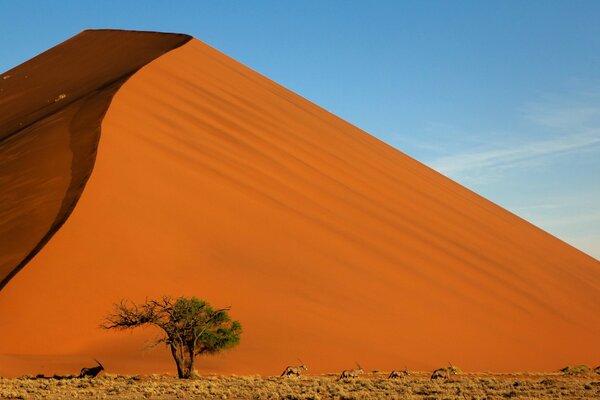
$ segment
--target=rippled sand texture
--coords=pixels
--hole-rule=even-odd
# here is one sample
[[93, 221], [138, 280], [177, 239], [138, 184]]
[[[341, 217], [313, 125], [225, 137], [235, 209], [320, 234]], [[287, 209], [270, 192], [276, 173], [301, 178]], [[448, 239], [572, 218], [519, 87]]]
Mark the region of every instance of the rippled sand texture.
[[275, 374], [299, 357], [316, 373], [352, 368], [356, 359], [366, 369], [429, 369], [452, 362], [465, 370], [554, 370], [567, 364], [597, 363], [600, 352], [600, 266], [599, 262], [195, 39], [149, 63], [126, 81], [116, 94], [102, 122], [94, 170], [71, 216], [44, 247], [0, 292], [0, 371], [2, 375], [75, 371], [95, 356], [112, 372], [131, 373], [163, 372], [174, 369], [168, 351], [148, 345], [159, 333], [150, 329], [125, 333], [107, 332], [97, 328], [113, 304], [124, 297], [137, 301], [166, 294], [202, 297], [217, 306], [232, 306], [231, 315], [244, 324], [242, 343], [233, 350], [198, 362], [199, 372]]

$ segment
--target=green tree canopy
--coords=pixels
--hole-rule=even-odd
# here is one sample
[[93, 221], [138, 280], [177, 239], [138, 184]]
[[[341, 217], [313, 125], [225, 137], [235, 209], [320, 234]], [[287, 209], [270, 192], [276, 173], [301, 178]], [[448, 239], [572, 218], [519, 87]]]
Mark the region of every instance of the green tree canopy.
[[228, 314], [228, 308], [214, 309], [206, 302], [195, 297], [189, 298], [180, 297], [176, 299], [164, 297], [159, 300], [147, 300], [143, 303], [137, 304], [123, 300], [119, 303], [114, 305], [114, 310], [107, 318], [102, 327], [106, 329], [118, 329], [123, 330], [143, 326], [153, 325], [158, 327], [166, 334], [158, 342], [165, 343], [170, 349], [177, 366], [178, 376], [182, 378], [191, 378], [195, 376], [194, 362], [197, 355], [217, 353], [222, 350], [230, 348], [238, 344], [242, 330], [241, 324], [237, 321], [233, 321]]

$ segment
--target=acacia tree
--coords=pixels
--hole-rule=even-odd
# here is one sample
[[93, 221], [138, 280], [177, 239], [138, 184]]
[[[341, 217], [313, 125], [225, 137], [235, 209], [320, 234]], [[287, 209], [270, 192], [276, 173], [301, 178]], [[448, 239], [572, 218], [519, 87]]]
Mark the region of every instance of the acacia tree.
[[195, 297], [189, 298], [180, 297], [176, 299], [165, 297], [159, 300], [147, 300], [143, 303], [137, 304], [124, 300], [114, 306], [114, 310], [107, 318], [102, 327], [106, 329], [116, 329], [123, 330], [137, 327], [154, 325], [160, 328], [166, 335], [157, 341], [170, 347], [171, 353], [175, 361], [179, 378], [192, 378], [196, 376], [194, 365], [196, 355], [211, 354], [233, 347], [238, 344], [242, 330], [240, 321], [233, 321], [228, 314], [228, 308], [215, 310], [206, 302]]

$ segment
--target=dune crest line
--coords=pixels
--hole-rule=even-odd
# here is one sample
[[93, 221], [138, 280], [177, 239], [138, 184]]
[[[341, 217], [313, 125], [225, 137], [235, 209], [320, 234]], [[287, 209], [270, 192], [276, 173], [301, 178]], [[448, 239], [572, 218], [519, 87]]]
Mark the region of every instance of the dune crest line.
[[0, 196], [0, 291], [45, 244], [66, 220], [74, 208], [93, 169], [101, 122], [114, 94], [129, 77], [152, 60], [190, 40], [188, 35], [143, 32], [104, 30], [91, 30], [80, 34], [1, 75], [0, 86], [0, 168], [3, 178]]

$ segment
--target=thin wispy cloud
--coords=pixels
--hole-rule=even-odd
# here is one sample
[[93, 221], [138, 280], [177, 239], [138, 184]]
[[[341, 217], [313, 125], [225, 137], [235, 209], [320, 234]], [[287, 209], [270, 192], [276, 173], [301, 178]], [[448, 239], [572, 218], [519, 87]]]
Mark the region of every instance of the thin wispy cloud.
[[[507, 137], [517, 137], [530, 139], [503, 145], [497, 143], [486, 146], [479, 146], [474, 150], [437, 158], [431, 161], [430, 165], [441, 173], [456, 176], [462, 174], [472, 175], [474, 171], [480, 175], [478, 180], [482, 181], [482, 176], [492, 171], [519, 167], [532, 161], [542, 163], [554, 156], [571, 153], [595, 151], [600, 150], [600, 92], [589, 91], [572, 93], [568, 98], [549, 95], [537, 101], [525, 104], [518, 115], [521, 125], [518, 132], [513, 132]], [[546, 138], [540, 139], [540, 132]]]
[[444, 153], [445, 149], [442, 145], [438, 144], [434, 144], [429, 142], [407, 137], [396, 137], [395, 140], [396, 147], [401, 149], [405, 149], [406, 147], [419, 149], [427, 151], [431, 153]]
[[563, 136], [547, 140], [526, 142], [503, 148], [488, 149], [463, 153], [439, 158], [429, 163], [431, 167], [444, 174], [451, 175], [461, 172], [473, 170], [507, 168], [513, 168], [525, 161], [579, 151], [600, 150], [600, 130], [587, 133], [575, 135]]
[[522, 112], [523, 119], [532, 123], [546, 128], [559, 130], [563, 129], [573, 129], [593, 126], [597, 127], [600, 123], [600, 91], [593, 88], [587, 88], [571, 94], [568, 99], [555, 96], [546, 96], [544, 99], [528, 103], [523, 107]]
[[552, 128], [564, 128], [571, 129], [576, 126], [580, 126], [600, 119], [600, 107], [596, 106], [583, 106], [564, 109], [556, 108], [550, 110], [544, 109], [536, 110], [535, 105], [527, 117], [530, 121], [536, 124]]
[[515, 130], [502, 132], [490, 130], [480, 131], [474, 136], [472, 131], [462, 131], [453, 127], [445, 134], [436, 132], [431, 136], [436, 151], [425, 152], [427, 143], [413, 144], [413, 148], [422, 148], [424, 153], [422, 160], [429, 166], [506, 207], [517, 214], [597, 258], [600, 258], [600, 209], [597, 204], [600, 191], [597, 182], [600, 175], [600, 86], [589, 83], [582, 89], [559, 95], [551, 94], [530, 102], [519, 108], [507, 125]]

